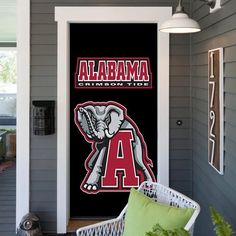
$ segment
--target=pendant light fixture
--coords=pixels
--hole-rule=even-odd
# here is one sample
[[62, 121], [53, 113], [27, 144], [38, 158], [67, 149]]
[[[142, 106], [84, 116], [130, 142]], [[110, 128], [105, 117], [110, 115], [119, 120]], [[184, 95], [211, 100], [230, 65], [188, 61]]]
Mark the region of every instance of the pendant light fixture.
[[182, 5], [182, 0], [179, 0], [178, 4], [176, 8], [175, 12], [170, 19], [162, 23], [162, 24], [160, 27], [160, 31], [170, 33], [193, 33], [201, 31], [199, 24], [194, 20], [192, 19], [186, 14]]

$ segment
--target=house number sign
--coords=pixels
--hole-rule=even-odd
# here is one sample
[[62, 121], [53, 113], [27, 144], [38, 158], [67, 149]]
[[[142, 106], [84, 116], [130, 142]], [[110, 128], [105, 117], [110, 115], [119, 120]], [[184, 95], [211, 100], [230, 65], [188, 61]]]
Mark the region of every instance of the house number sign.
[[215, 170], [221, 174], [223, 174], [223, 157], [224, 159], [223, 140], [224, 135], [223, 126], [224, 122], [223, 118], [223, 48], [216, 48], [218, 49], [209, 50], [208, 53], [208, 112], [209, 110], [208, 117], [208, 159], [209, 163]]

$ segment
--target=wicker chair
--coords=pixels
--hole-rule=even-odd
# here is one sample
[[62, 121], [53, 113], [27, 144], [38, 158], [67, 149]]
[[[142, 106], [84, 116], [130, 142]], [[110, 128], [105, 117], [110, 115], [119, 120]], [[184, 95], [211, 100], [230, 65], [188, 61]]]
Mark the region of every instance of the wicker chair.
[[[193, 235], [194, 225], [196, 219], [200, 211], [200, 205], [194, 201], [186, 196], [170, 188], [165, 186], [158, 183], [151, 182], [145, 181], [139, 186], [138, 190], [142, 192], [156, 201], [173, 206], [184, 208], [193, 208], [194, 212], [192, 216], [188, 222], [185, 226], [185, 230], [189, 231], [190, 235]], [[127, 204], [125, 207], [117, 218], [111, 219], [87, 226], [79, 228], [76, 232], [78, 236], [122, 236], [124, 228], [124, 223], [125, 215], [127, 208]]]

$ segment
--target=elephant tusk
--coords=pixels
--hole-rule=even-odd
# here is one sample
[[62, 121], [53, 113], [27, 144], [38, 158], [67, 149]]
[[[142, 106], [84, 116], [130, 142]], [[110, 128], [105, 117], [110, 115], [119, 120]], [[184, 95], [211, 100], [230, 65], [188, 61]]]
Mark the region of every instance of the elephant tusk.
[[107, 137], [107, 138], [111, 139], [114, 135], [109, 133], [107, 128], [106, 130], [105, 128], [105, 134]]

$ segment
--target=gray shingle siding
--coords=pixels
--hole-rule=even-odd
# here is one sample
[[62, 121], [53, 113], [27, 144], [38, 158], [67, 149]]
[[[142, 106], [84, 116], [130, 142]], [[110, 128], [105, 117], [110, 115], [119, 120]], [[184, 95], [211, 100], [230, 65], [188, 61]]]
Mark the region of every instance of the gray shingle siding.
[[[235, 217], [236, 205], [235, 201], [236, 197], [236, 185], [235, 181], [236, 173], [236, 154], [235, 150], [236, 140], [236, 124], [235, 120], [236, 116], [236, 69], [235, 64], [236, 58], [235, 54], [236, 46], [236, 26], [235, 22], [236, 18], [236, 2], [233, 0], [225, 0], [221, 2], [223, 7], [218, 11], [212, 14], [209, 13], [209, 8], [199, 1], [192, 1], [193, 5], [193, 17], [198, 20], [203, 31], [192, 36], [192, 70], [191, 86], [192, 108], [193, 159], [193, 193], [194, 199], [200, 203], [202, 210], [195, 229], [198, 236], [211, 236], [215, 235], [212, 229], [213, 228], [210, 217], [209, 208], [211, 206], [215, 207], [232, 225], [236, 230], [236, 222]], [[224, 125], [225, 131], [224, 136], [225, 168], [225, 172], [223, 176], [219, 175], [208, 163], [207, 131], [208, 113], [208, 91], [207, 93], [208, 85], [207, 71], [208, 66], [207, 57], [208, 50], [212, 49], [223, 46], [224, 50], [224, 109]]]
[[[170, 54], [170, 169], [170, 182], [171, 186], [182, 192], [191, 196], [192, 194], [192, 168], [191, 145], [191, 123], [190, 100], [190, 39], [189, 35], [171, 35]], [[31, 100], [44, 99], [56, 100], [57, 72], [56, 62], [57, 54], [57, 27], [54, 21], [54, 7], [57, 6], [170, 6], [175, 3], [169, 0], [151, 0], [147, 1], [143, 0], [112, 0], [102, 0], [98, 1], [92, 0], [50, 0], [31, 0]], [[52, 135], [39, 137], [31, 135], [31, 211], [35, 212], [41, 217], [43, 230], [46, 232], [56, 232], [56, 145], [56, 134]], [[179, 119], [183, 121], [183, 126], [177, 126], [175, 121]], [[186, 10], [190, 8], [187, 0], [184, 2]]]

